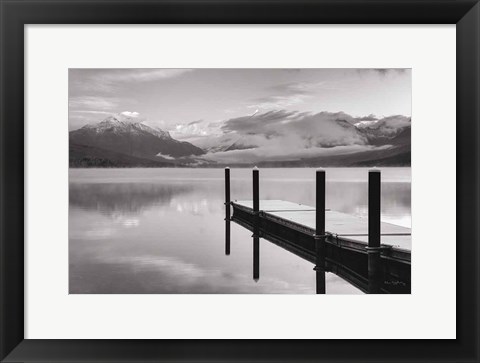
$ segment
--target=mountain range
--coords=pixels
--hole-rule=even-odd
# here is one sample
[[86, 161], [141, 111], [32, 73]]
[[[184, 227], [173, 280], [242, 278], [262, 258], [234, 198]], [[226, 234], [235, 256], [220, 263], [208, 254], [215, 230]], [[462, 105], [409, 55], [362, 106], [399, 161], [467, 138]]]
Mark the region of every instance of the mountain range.
[[70, 131], [69, 135], [70, 151], [70, 166], [79, 166], [172, 166], [177, 158], [188, 156], [197, 156], [205, 153], [202, 149], [187, 142], [183, 142], [173, 139], [168, 132], [145, 125], [132, 119], [111, 116], [97, 124], [86, 125], [78, 130]]
[[411, 118], [403, 116], [392, 116], [378, 119], [372, 116], [363, 119], [355, 118], [343, 113], [321, 113], [313, 115], [268, 112], [254, 117], [247, 117], [228, 120], [223, 124], [221, 135], [193, 139], [189, 142], [176, 140], [168, 132], [125, 117], [111, 116], [98, 123], [86, 125], [69, 133], [69, 158], [71, 167], [159, 167], [188, 166], [205, 167], [242, 166], [285, 167], [348, 166], [409, 166], [411, 157]]

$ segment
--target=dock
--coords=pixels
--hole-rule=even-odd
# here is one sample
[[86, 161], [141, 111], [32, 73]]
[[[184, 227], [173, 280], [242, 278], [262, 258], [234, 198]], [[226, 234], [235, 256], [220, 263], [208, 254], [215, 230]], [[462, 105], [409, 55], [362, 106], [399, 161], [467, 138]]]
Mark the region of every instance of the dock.
[[[411, 229], [380, 221], [380, 171], [374, 170], [369, 173], [369, 209], [368, 218], [363, 218], [335, 211], [325, 208], [325, 171], [317, 172], [317, 192], [316, 203], [320, 208], [282, 200], [260, 200], [258, 188], [258, 169], [253, 171], [253, 200], [230, 200], [229, 184], [230, 170], [226, 168], [226, 210], [227, 232], [230, 233], [229, 221], [232, 221], [253, 232], [254, 254], [254, 280], [259, 278], [258, 258], [259, 254], [259, 239], [262, 238], [312, 263], [317, 277], [317, 293], [326, 293], [325, 272], [333, 273], [350, 283], [365, 293], [378, 293], [409, 294], [411, 290]], [[230, 242], [228, 236], [228, 252], [226, 244], [226, 253], [230, 254]]]

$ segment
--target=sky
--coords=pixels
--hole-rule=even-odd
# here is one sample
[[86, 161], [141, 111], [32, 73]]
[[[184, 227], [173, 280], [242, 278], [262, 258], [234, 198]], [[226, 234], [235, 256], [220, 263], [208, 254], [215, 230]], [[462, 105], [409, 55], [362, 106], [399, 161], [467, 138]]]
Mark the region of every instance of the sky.
[[69, 69], [69, 130], [77, 129], [89, 123], [98, 123], [110, 115], [124, 112], [139, 118], [149, 125], [156, 126], [171, 132], [178, 138], [188, 138], [196, 133], [209, 132], [208, 124], [222, 123], [233, 118], [279, 110], [305, 112], [343, 112], [357, 118], [374, 114], [378, 117], [396, 115], [411, 116], [411, 71], [406, 69], [222, 69]]

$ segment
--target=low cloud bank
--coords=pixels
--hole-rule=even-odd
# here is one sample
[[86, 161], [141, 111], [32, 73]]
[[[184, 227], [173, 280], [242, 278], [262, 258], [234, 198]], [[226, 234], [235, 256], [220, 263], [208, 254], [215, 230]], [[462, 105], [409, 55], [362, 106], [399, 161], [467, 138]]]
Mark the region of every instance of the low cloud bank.
[[329, 112], [311, 113], [280, 110], [229, 119], [223, 122], [218, 129], [222, 134], [209, 135], [208, 139], [198, 140], [191, 140], [191, 142], [199, 141], [201, 147], [211, 147], [210, 151], [204, 157], [208, 160], [225, 163], [249, 163], [263, 161], [284, 161], [323, 156], [362, 152], [380, 148], [371, 145], [366, 134], [361, 128], [380, 129], [384, 134], [391, 135], [399, 129], [410, 125], [410, 118], [403, 116], [394, 116], [378, 119], [373, 115], [362, 117], [354, 117], [342, 112], [333, 113]]

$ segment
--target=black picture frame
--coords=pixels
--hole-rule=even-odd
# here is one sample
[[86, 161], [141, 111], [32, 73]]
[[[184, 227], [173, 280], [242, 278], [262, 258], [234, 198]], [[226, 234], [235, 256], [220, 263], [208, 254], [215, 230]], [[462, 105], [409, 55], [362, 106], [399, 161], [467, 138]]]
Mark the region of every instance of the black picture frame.
[[[5, 362], [104, 362], [165, 361], [200, 362], [218, 361], [227, 362], [348, 362], [352, 361], [367, 362], [479, 362], [479, 196], [479, 134], [480, 20], [480, 6], [477, 0], [404, 0], [347, 0], [337, 1], [281, 0], [277, 1], [259, 0], [230, 1], [200, 0], [196, 1], [122, 0], [43, 0], [0, 0], [1, 24], [1, 101], [0, 216], [1, 236], [0, 359]], [[449, 340], [141, 340], [24, 340], [24, 130], [24, 25], [29, 24], [155, 24], [159, 23], [224, 24], [233, 23], [266, 24], [456, 24], [457, 98], [456, 145], [457, 218], [456, 223], [457, 339]], [[445, 270], [437, 274], [447, 273], [451, 266], [445, 266]], [[182, 322], [187, 330], [189, 322]], [[456, 236], [444, 236], [453, 240]]]

